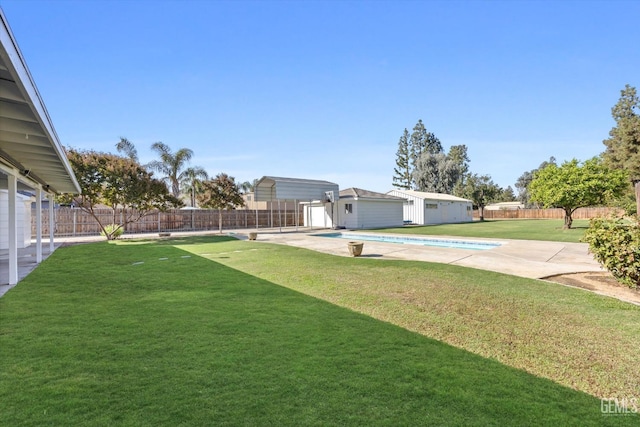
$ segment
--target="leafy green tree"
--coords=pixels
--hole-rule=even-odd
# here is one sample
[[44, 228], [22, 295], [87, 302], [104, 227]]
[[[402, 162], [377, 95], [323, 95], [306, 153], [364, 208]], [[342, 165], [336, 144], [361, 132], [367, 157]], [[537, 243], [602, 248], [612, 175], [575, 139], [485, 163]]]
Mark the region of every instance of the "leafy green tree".
[[545, 208], [556, 207], [562, 208], [565, 213], [564, 228], [570, 229], [572, 225], [572, 215], [575, 210], [581, 207], [585, 207], [609, 204], [623, 194], [628, 185], [628, 172], [623, 170], [612, 170], [605, 166], [600, 158], [592, 158], [582, 164], [576, 159], [565, 162], [560, 166], [552, 164], [536, 172], [535, 176], [529, 187], [531, 199], [541, 203]]
[[[78, 195], [62, 195], [59, 200], [63, 203], [69, 203], [86, 212], [96, 220], [107, 239], [111, 240], [118, 236], [127, 223], [135, 222], [153, 211], [158, 210], [164, 211], [172, 207], [179, 207], [182, 203], [170, 194], [162, 181], [154, 178], [146, 169], [130, 158], [107, 153], [92, 151], [80, 151], [73, 149], [68, 149], [67, 154], [69, 161], [81, 187], [82, 193]], [[110, 223], [104, 223], [101, 217], [97, 215], [95, 210], [100, 205], [108, 206], [113, 213]], [[120, 215], [124, 222], [120, 225]]]
[[518, 195], [517, 199], [527, 207], [531, 207], [531, 203], [528, 189], [529, 185], [533, 179], [536, 172], [550, 164], [556, 164], [556, 160], [554, 157], [550, 157], [549, 161], [545, 161], [541, 163], [539, 167], [530, 171], [524, 172], [517, 180], [515, 185], [518, 190]]
[[412, 174], [411, 161], [409, 147], [409, 134], [407, 129], [405, 127], [403, 134], [400, 138], [398, 144], [398, 149], [396, 153], [396, 166], [394, 169], [393, 183], [392, 185], [398, 188], [409, 190], [412, 186]]
[[636, 205], [636, 213], [640, 218], [640, 101], [635, 88], [627, 84], [621, 92], [621, 96], [618, 102], [612, 109], [612, 116], [616, 123], [609, 133], [609, 138], [603, 141], [606, 147], [603, 157], [606, 165], [612, 168], [627, 170], [635, 187]]
[[244, 206], [244, 202], [240, 190], [233, 177], [231, 177], [224, 173], [220, 173], [213, 179], [202, 182], [202, 192], [198, 194], [198, 201], [202, 207], [215, 209], [219, 209], [219, 232], [222, 233], [222, 210], [230, 210], [235, 208]]
[[471, 200], [473, 204], [479, 211], [479, 217], [482, 222], [484, 219], [484, 208], [486, 205], [495, 201], [501, 192], [501, 188], [496, 184], [494, 183], [489, 175], [467, 174], [467, 175], [462, 183], [456, 186], [455, 195], [461, 197]]
[[202, 189], [202, 182], [209, 178], [207, 173], [202, 167], [189, 167], [181, 175], [180, 185], [183, 191], [189, 194], [190, 197], [191, 207], [197, 207], [196, 196]]
[[171, 192], [175, 198], [179, 198], [181, 193], [180, 186], [180, 181], [184, 179], [184, 173], [185, 167], [189, 162], [193, 155], [193, 151], [184, 147], [174, 153], [167, 145], [161, 142], [152, 143], [151, 149], [160, 156], [160, 160], [156, 160], [149, 163], [147, 167], [164, 175], [164, 178], [170, 186]]

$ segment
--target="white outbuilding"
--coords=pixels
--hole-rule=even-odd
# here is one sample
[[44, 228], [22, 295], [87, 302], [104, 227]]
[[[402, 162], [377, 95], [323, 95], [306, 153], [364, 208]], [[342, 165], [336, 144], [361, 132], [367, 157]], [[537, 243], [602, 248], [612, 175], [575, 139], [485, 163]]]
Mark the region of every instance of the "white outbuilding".
[[396, 196], [355, 188], [349, 188], [339, 192], [339, 198], [333, 202], [326, 200], [318, 200], [311, 203], [304, 204], [304, 221], [306, 226], [321, 228], [367, 229], [390, 227], [399, 227], [403, 225], [403, 207], [404, 199]]
[[472, 201], [451, 195], [438, 193], [423, 192], [412, 190], [403, 190], [398, 189], [387, 192], [387, 194], [405, 199], [403, 210], [403, 218], [405, 222], [419, 225], [472, 222], [473, 220], [473, 206]]

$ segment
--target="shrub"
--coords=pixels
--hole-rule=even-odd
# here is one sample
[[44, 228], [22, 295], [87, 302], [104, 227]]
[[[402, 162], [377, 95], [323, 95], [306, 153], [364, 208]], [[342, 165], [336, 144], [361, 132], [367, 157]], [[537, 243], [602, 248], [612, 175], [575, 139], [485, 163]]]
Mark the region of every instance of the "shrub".
[[118, 239], [122, 235], [124, 231], [121, 225], [117, 224], [108, 224], [103, 227], [105, 228], [100, 232], [100, 235], [106, 237], [108, 241], [109, 240], [113, 240]]
[[620, 219], [595, 218], [590, 220], [590, 225], [581, 241], [588, 243], [590, 252], [594, 254], [596, 260], [614, 276], [620, 282], [634, 289], [640, 288], [640, 221], [633, 223]]

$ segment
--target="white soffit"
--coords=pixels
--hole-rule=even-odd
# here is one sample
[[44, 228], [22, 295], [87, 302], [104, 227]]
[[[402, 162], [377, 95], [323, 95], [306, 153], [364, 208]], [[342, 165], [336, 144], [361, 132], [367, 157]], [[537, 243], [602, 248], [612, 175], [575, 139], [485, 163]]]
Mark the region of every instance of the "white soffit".
[[0, 8], [0, 162], [25, 174], [28, 170], [29, 178], [47, 187], [49, 191], [60, 193], [79, 193], [80, 189], [44, 104], [11, 31], [3, 12]]

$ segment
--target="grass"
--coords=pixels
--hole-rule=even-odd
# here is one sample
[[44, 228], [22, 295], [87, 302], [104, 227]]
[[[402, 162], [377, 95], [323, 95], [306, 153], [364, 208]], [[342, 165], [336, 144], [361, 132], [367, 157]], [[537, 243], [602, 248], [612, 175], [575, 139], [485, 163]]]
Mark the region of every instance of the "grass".
[[381, 229], [375, 231], [402, 234], [431, 235], [442, 235], [466, 237], [495, 238], [568, 242], [578, 243], [589, 225], [589, 220], [573, 220], [573, 229], [563, 230], [563, 220], [536, 220], [528, 219], [526, 220], [497, 220], [475, 221], [471, 223], [433, 225], [421, 226], [410, 226], [398, 228]]
[[639, 417], [602, 416], [597, 395], [622, 398], [637, 397], [637, 350], [640, 346], [640, 308], [618, 301], [542, 282], [447, 265], [335, 257], [298, 248], [217, 238], [198, 238], [90, 244], [59, 249], [0, 301], [0, 425], [424, 425], [634, 425]]

